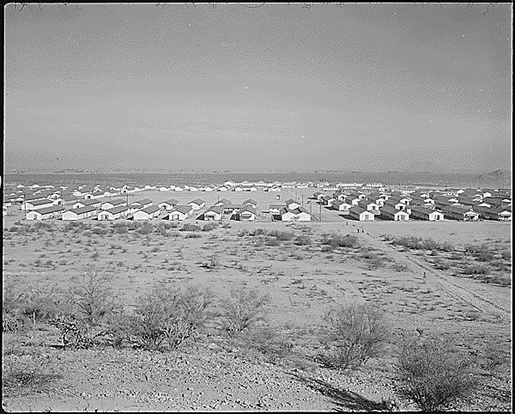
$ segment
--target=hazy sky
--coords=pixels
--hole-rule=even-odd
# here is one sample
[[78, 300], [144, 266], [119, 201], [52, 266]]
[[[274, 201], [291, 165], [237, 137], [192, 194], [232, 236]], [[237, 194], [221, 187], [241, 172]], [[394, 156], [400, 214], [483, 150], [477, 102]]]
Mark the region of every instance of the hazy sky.
[[511, 169], [512, 65], [512, 5], [460, 4], [428, 5], [412, 4], [314, 4], [308, 9], [301, 4], [265, 4], [257, 9], [239, 5], [141, 4], [111, 4], [58, 6], [51, 4], [14, 9], [12, 5], [5, 6], [4, 87], [4, 169], [51, 171], [67, 168], [173, 170], [307, 171], [325, 169], [376, 171], [383, 170], [487, 171], [499, 168]]

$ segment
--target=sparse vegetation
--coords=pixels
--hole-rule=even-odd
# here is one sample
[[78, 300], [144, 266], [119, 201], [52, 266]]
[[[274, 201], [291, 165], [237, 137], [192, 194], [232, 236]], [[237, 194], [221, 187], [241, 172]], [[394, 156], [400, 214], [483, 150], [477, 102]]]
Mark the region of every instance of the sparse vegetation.
[[271, 298], [267, 295], [260, 295], [258, 291], [254, 289], [239, 288], [231, 290], [229, 298], [222, 300], [221, 304], [221, 308], [218, 315], [219, 319], [219, 325], [222, 331], [230, 336], [234, 336], [252, 329], [263, 324], [267, 319], [267, 307]]
[[396, 366], [397, 378], [399, 385], [398, 392], [399, 396], [409, 401], [413, 401], [422, 411], [427, 412], [441, 411], [452, 407], [454, 403], [469, 398], [478, 386], [478, 381], [473, 372], [473, 361], [456, 351], [454, 342], [449, 338], [441, 338], [430, 337], [426, 338], [406, 338], [401, 345]]
[[415, 250], [427, 250], [434, 251], [453, 252], [454, 248], [453, 244], [449, 242], [438, 242], [431, 238], [424, 238], [413, 236], [408, 236], [396, 237], [388, 235], [383, 235], [384, 239], [391, 242], [391, 244], [403, 246], [410, 249]]
[[[470, 405], [460, 403], [473, 392], [437, 409], [504, 408], [510, 404], [511, 390], [503, 386], [509, 382], [510, 342], [506, 327], [510, 324], [501, 310], [509, 301], [503, 296], [511, 284], [511, 250], [504, 234], [486, 238], [474, 233], [474, 223], [448, 223], [465, 229], [457, 247], [427, 238], [405, 238], [383, 234], [384, 240], [402, 240], [397, 250], [377, 240], [377, 229], [385, 228], [430, 235], [440, 241], [445, 223], [363, 223], [365, 234], [356, 236], [356, 223], [338, 218], [332, 221], [329, 210], [322, 223], [266, 223], [264, 214], [254, 222], [211, 222], [192, 219], [175, 222], [166, 220], [97, 222], [94, 218], [75, 222], [52, 220], [53, 224], [8, 220], [4, 234], [3, 339], [11, 342], [3, 349], [3, 388], [8, 396], [53, 391], [52, 381], [58, 378], [50, 366], [64, 373], [58, 390], [77, 385], [74, 375], [82, 381], [86, 373], [108, 380], [124, 364], [138, 364], [137, 369], [124, 371], [124, 381], [142, 380], [145, 390], [155, 386], [157, 381], [180, 382], [191, 373], [190, 383], [207, 366], [211, 371], [204, 377], [219, 380], [221, 373], [260, 369], [267, 375], [279, 367], [299, 378], [315, 373], [327, 382], [328, 409], [363, 409], [384, 410], [372, 401], [407, 385], [392, 378], [393, 365], [399, 378], [400, 353], [391, 352], [396, 343], [390, 336], [415, 322], [426, 325], [414, 342], [423, 342], [432, 325], [439, 332], [456, 328], [453, 334], [462, 341], [452, 349], [457, 359], [462, 358], [461, 350], [477, 357], [477, 363], [468, 360], [468, 373], [479, 375], [486, 386]], [[97, 284], [88, 280], [81, 266], [96, 260], [99, 280], [103, 272], [112, 276]], [[499, 286], [481, 286], [476, 295], [464, 295], [471, 307], [456, 299], [460, 293], [452, 284], [471, 290], [476, 283], [494, 284]], [[244, 409], [273, 409], [274, 400], [240, 405]], [[398, 410], [416, 409], [417, 402], [404, 393]], [[366, 304], [332, 308], [320, 319], [319, 315], [335, 303], [348, 303], [358, 297]], [[342, 389], [356, 378], [373, 394], [362, 393], [354, 388]], [[256, 387], [242, 376], [242, 384], [254, 392], [265, 379], [255, 377]], [[434, 266], [423, 279], [422, 259]], [[383, 304], [397, 325], [392, 326], [381, 309]], [[224, 392], [233, 392], [235, 384], [231, 377]], [[194, 384], [190, 393], [183, 389], [184, 401], [197, 391]], [[82, 383], [86, 401], [93, 388]], [[429, 386], [423, 392], [440, 392], [437, 386]], [[498, 324], [492, 332], [483, 331], [493, 323]], [[222, 292], [241, 285], [225, 297]], [[203, 286], [213, 286], [219, 297]], [[102, 392], [97, 399], [112, 398]], [[226, 399], [236, 407], [235, 397]], [[417, 384], [430, 381], [426, 375]], [[443, 384], [451, 380], [443, 374]], [[328, 370], [344, 371], [345, 376]], [[203, 285], [188, 285], [189, 281]]]
[[113, 288], [114, 275], [106, 271], [98, 271], [94, 268], [90, 268], [80, 276], [76, 276], [72, 278], [72, 286], [70, 290], [70, 301], [76, 306], [75, 311], [84, 318], [86, 319], [89, 324], [94, 325], [98, 323], [102, 317], [119, 311], [120, 307], [118, 296]]
[[363, 305], [353, 305], [330, 309], [323, 318], [326, 324], [321, 333], [321, 340], [328, 350], [319, 356], [319, 360], [325, 365], [332, 368], [341, 370], [354, 369], [366, 363], [369, 359], [380, 355], [390, 335], [390, 330], [382, 312], [377, 308], [367, 304]]
[[331, 234], [327, 234], [323, 235], [321, 242], [322, 245], [328, 246], [333, 249], [338, 247], [351, 248], [355, 248], [359, 247], [359, 242], [357, 237], [349, 234], [345, 235], [334, 233]]
[[213, 296], [210, 290], [197, 287], [189, 287], [183, 290], [175, 286], [159, 283], [154, 286], [151, 292], [138, 297], [137, 304], [130, 328], [129, 339], [134, 346], [148, 350], [175, 349], [185, 341], [190, 338], [194, 339], [199, 330], [203, 328], [208, 317], [208, 309], [212, 302]]

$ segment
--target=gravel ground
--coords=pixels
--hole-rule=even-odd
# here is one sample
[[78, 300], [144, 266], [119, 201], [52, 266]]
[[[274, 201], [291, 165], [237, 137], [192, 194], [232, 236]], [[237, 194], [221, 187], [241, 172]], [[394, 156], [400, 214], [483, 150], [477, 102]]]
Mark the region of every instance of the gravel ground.
[[[397, 401], [394, 392], [395, 384], [390, 371], [391, 361], [379, 359], [371, 361], [364, 367], [350, 374], [343, 374], [311, 364], [298, 369], [286, 364], [276, 365], [236, 350], [226, 351], [216, 345], [212, 344], [185, 351], [168, 353], [128, 350], [60, 350], [49, 348], [38, 357], [45, 370], [59, 374], [60, 378], [46, 384], [36, 393], [3, 397], [3, 408], [8, 411], [245, 411], [387, 411], [383, 400], [396, 400], [397, 405], [394, 410], [416, 410], [416, 406]], [[511, 394], [503, 405], [498, 399], [489, 398], [486, 391], [465, 406], [455, 407], [460, 410], [483, 411], [509, 411], [511, 407]], [[490, 384], [491, 391], [499, 390], [499, 385]], [[22, 359], [27, 356], [10, 355], [9, 358]], [[502, 388], [511, 389], [511, 380]]]

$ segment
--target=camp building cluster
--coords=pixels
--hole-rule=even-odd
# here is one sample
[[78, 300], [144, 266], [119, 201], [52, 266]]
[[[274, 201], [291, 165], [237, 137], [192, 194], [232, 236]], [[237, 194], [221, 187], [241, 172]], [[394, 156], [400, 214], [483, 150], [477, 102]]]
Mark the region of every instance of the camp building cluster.
[[[4, 192], [3, 209], [4, 216], [9, 207], [17, 205], [25, 214], [25, 220], [61, 219], [65, 221], [92, 218], [100, 221], [121, 219], [142, 220], [161, 219], [179, 221], [190, 219], [199, 220], [221, 220], [225, 218], [242, 221], [252, 221], [262, 218], [274, 221], [315, 221], [320, 219], [322, 208], [334, 211], [341, 217], [361, 221], [385, 220], [404, 221], [414, 219], [418, 220], [441, 221], [446, 219], [467, 221], [488, 220], [511, 221], [511, 190], [499, 189], [469, 189], [422, 190], [417, 188], [397, 189], [386, 189], [380, 184], [281, 183], [266, 184], [226, 182], [224, 186], [191, 187], [157, 186], [106, 188], [99, 186], [78, 186], [74, 190], [63, 187], [33, 185], [27, 186], [19, 185]], [[182, 204], [174, 198], [155, 204], [149, 197], [129, 201], [129, 194], [148, 190], [161, 191], [217, 192], [240, 191], [271, 191], [278, 192], [290, 189], [293, 198], [293, 189], [311, 187], [316, 189], [308, 199], [300, 201], [290, 198], [283, 202], [270, 204], [259, 212], [257, 202], [250, 197], [237, 205], [226, 198], [220, 199], [208, 208], [202, 199], [192, 197], [192, 201]], [[280, 201], [280, 194], [275, 198]]]

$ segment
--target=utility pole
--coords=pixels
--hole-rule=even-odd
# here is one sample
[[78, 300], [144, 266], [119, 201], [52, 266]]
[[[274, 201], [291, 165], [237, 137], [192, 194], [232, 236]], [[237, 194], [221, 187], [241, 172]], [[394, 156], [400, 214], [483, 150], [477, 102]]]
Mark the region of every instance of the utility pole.
[[319, 203], [319, 219], [320, 223], [322, 221], [321, 217], [322, 205], [323, 204]]

